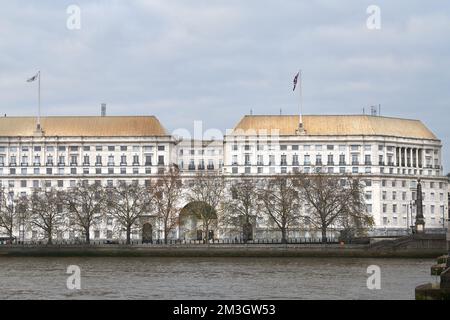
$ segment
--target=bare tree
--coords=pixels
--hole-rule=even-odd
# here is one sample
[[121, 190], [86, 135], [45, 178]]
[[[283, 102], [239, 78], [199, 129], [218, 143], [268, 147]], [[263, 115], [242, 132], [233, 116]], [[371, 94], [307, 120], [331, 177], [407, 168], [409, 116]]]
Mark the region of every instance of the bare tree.
[[29, 222], [43, 231], [47, 239], [47, 244], [52, 244], [53, 240], [53, 235], [60, 229], [64, 228], [64, 222], [63, 203], [64, 193], [53, 188], [48, 189], [44, 188], [34, 190], [31, 196], [30, 213], [30, 217]]
[[79, 181], [77, 185], [64, 194], [63, 200], [69, 211], [69, 215], [76, 229], [80, 229], [84, 234], [86, 243], [90, 244], [90, 231], [91, 227], [96, 225], [102, 220], [102, 212], [106, 207], [106, 198], [104, 189], [100, 183], [96, 183], [90, 184], [86, 181]]
[[233, 181], [230, 189], [231, 193], [231, 199], [224, 204], [224, 213], [225, 211], [224, 219], [228, 225], [229, 224], [242, 230], [242, 234], [244, 242], [251, 240], [252, 230], [252, 224], [256, 219], [258, 212], [258, 200], [257, 183], [254, 178], [242, 178], [234, 182]]
[[137, 183], [128, 183], [122, 182], [116, 187], [111, 187], [107, 189], [107, 210], [108, 214], [115, 218], [120, 225], [126, 230], [126, 243], [131, 244], [131, 229], [145, 213], [151, 211], [151, 198], [147, 188]]
[[191, 182], [187, 198], [191, 204], [190, 208], [193, 214], [196, 214], [202, 221], [206, 234], [206, 242], [209, 242], [209, 232], [211, 224], [218, 219], [219, 206], [222, 200], [224, 191], [224, 177], [212, 171], [211, 173], [198, 173]]
[[14, 192], [9, 192], [4, 188], [0, 188], [0, 228], [5, 229], [8, 236], [12, 241], [13, 235], [15, 229], [20, 227], [20, 223], [23, 223], [26, 218], [25, 214], [26, 214], [28, 203], [26, 196], [21, 196], [15, 197]]
[[337, 225], [345, 221], [359, 223], [365, 222], [370, 223], [369, 217], [366, 213], [363, 191], [359, 180], [351, 176], [345, 175], [333, 175], [322, 173], [321, 169], [312, 174], [307, 174], [301, 173], [297, 174], [297, 180], [299, 189], [299, 193], [304, 203], [309, 210], [306, 216], [310, 223], [321, 230], [323, 243], [327, 243], [327, 230], [333, 224]]
[[158, 217], [162, 222], [164, 233], [164, 242], [167, 243], [169, 233], [175, 228], [178, 222], [178, 214], [181, 209], [180, 202], [182, 195], [182, 182], [178, 168], [172, 168], [159, 178], [158, 178], [154, 186], [150, 189], [154, 196], [154, 201]]
[[289, 228], [297, 225], [300, 221], [300, 202], [294, 176], [285, 174], [287, 175], [281, 175], [271, 178], [267, 178], [258, 189], [258, 198], [261, 205], [261, 211], [266, 214], [269, 218], [278, 228], [281, 232], [282, 236], [282, 243], [287, 243]]

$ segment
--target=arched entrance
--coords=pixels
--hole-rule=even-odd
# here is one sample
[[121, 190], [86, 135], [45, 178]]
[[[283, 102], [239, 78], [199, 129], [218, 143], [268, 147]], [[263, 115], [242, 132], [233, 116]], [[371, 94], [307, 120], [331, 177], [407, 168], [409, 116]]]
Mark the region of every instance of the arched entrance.
[[187, 240], [212, 240], [216, 236], [217, 220], [217, 215], [216, 210], [204, 202], [195, 201], [189, 203], [180, 211], [179, 220], [179, 231], [180, 239]]
[[153, 229], [151, 224], [149, 223], [144, 223], [143, 227], [142, 228], [142, 243], [152, 243], [152, 237]]

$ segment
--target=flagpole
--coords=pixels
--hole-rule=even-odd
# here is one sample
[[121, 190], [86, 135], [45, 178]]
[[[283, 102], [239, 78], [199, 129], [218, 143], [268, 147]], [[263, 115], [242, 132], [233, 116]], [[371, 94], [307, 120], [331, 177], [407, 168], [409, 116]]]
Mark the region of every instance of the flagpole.
[[301, 132], [303, 130], [302, 107], [302, 72], [300, 68], [299, 72], [299, 76], [300, 80], [299, 87], [299, 128]]
[[38, 113], [37, 126], [37, 130], [40, 130], [41, 126], [40, 124], [41, 108], [41, 102], [40, 85], [40, 77], [41, 75], [39, 70], [38, 73]]

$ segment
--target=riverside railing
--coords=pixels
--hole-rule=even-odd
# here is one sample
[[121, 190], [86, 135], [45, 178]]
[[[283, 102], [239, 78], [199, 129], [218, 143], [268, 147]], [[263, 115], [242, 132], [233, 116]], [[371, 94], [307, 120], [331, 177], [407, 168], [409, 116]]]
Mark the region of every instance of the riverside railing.
[[[245, 241], [242, 239], [212, 239], [208, 241], [202, 240], [168, 239], [166, 243], [163, 239], [156, 239], [151, 241], [131, 240], [129, 245], [152, 246], [196, 245], [203, 245], [207, 244], [214, 245], [274, 245], [297, 244], [301, 244], [305, 245], [312, 244], [323, 244], [322, 239], [320, 238], [291, 238], [284, 242], [280, 239], [257, 239]], [[29, 240], [25, 241], [20, 241], [9, 243], [0, 243], [0, 245], [5, 245], [40, 246], [104, 246], [127, 245], [126, 240], [91, 240], [89, 244], [83, 241], [71, 240], [53, 240], [51, 244], [48, 244], [46, 240]], [[338, 244], [340, 243], [337, 238], [327, 238], [326, 244]], [[352, 241], [344, 241], [348, 244], [352, 243]]]

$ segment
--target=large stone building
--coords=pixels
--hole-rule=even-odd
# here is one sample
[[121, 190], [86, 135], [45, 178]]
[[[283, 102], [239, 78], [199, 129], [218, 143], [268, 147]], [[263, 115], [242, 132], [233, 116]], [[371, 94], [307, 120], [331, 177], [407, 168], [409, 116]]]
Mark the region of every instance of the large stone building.
[[376, 227], [375, 233], [404, 233], [415, 219], [415, 209], [411, 202], [416, 199], [416, 185], [419, 177], [422, 181], [424, 196], [424, 213], [428, 229], [442, 229], [444, 225], [447, 205], [447, 179], [443, 176], [441, 161], [441, 142], [422, 122], [415, 120], [363, 115], [311, 115], [302, 117], [302, 127], [298, 115], [262, 116], [244, 116], [224, 140], [224, 174], [233, 176], [242, 174], [253, 175], [270, 175], [300, 171], [307, 173], [317, 170], [323, 170], [330, 174], [353, 174], [364, 180], [367, 209], [374, 216]]
[[[35, 187], [68, 188], [75, 185], [80, 179], [114, 186], [119, 180], [136, 181], [142, 184], [162, 173], [171, 165], [177, 165], [186, 179], [200, 171], [218, 172], [231, 179], [242, 176], [268, 176], [299, 171], [306, 173], [324, 169], [328, 174], [340, 174], [345, 173], [357, 175], [365, 182], [365, 194], [368, 211], [373, 214], [376, 226], [374, 233], [404, 233], [413, 223], [415, 212], [412, 202], [415, 198], [417, 178], [422, 180], [424, 195], [424, 212], [427, 230], [438, 230], [443, 228], [448, 205], [448, 179], [442, 174], [441, 141], [419, 121], [376, 116], [356, 115], [352, 116], [303, 116], [301, 127], [299, 116], [246, 116], [219, 141], [180, 140], [171, 136], [154, 116], [132, 117], [45, 117], [40, 120], [40, 130], [36, 130], [37, 119], [32, 117], [0, 117], [0, 186], [14, 194], [29, 193]], [[133, 239], [140, 239], [144, 233], [155, 239], [163, 236], [154, 215], [150, 212], [133, 232]], [[92, 239], [111, 238], [122, 235], [114, 233], [112, 221], [107, 220], [102, 226], [92, 230]], [[38, 230], [22, 229], [19, 234], [22, 239], [39, 238]], [[187, 226], [179, 226], [178, 230], [172, 234], [172, 238], [195, 234], [194, 238], [198, 237], [198, 232], [184, 232]], [[311, 236], [310, 230], [299, 230], [294, 236]], [[60, 234], [61, 238], [76, 238], [76, 234]], [[227, 234], [216, 230], [214, 237], [223, 237]], [[256, 229], [264, 229], [264, 225], [255, 225]], [[255, 234], [268, 234], [257, 230]], [[195, 224], [195, 228], [201, 229], [201, 225]]]

